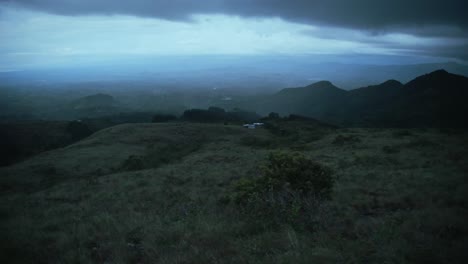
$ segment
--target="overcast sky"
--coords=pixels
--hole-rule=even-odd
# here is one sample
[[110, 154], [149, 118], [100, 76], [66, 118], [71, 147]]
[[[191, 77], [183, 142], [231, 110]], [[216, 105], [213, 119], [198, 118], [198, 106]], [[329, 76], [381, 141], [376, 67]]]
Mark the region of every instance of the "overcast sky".
[[286, 54], [291, 55], [312, 54], [353, 55], [358, 54], [412, 56], [418, 61], [431, 61], [468, 60], [468, 1], [458, 0], [323, 0], [162, 0], [0, 0], [0, 70], [19, 69], [27, 67], [45, 66], [58, 58], [72, 61], [76, 56], [103, 57], [123, 55], [189, 55], [220, 54], [263, 55]]

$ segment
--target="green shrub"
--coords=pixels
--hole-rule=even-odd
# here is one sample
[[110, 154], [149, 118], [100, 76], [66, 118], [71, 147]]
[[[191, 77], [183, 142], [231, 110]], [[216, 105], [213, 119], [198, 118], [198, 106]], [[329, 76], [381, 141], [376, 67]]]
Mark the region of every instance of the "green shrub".
[[234, 183], [234, 194], [233, 192], [232, 197], [236, 202], [240, 203], [244, 203], [253, 198], [261, 192], [261, 187], [260, 189], [259, 185], [256, 180], [247, 178], [242, 178], [240, 179]]
[[259, 226], [264, 227], [278, 226], [284, 223], [297, 224], [305, 217], [303, 213], [308, 204], [317, 201], [330, 198], [333, 185], [333, 180], [330, 170], [322, 165], [306, 158], [302, 154], [296, 153], [286, 153], [278, 152], [270, 154], [265, 165], [261, 168], [261, 176], [256, 178], [242, 178], [234, 183], [233, 191], [231, 194], [231, 200], [235, 201], [242, 213], [248, 217]]
[[329, 169], [318, 163], [308, 159], [303, 155], [299, 153], [291, 153], [276, 152], [270, 154], [265, 165], [261, 169], [261, 176], [253, 179], [243, 178], [236, 182], [234, 186], [234, 200], [239, 203], [245, 203], [254, 197], [265, 195], [270, 192], [277, 193], [285, 191], [290, 193], [295, 192], [302, 196], [307, 195], [312, 195], [319, 198], [329, 198], [333, 185], [333, 179]]
[[330, 170], [322, 165], [306, 158], [304, 155], [297, 153], [291, 154], [279, 152], [269, 154], [267, 165], [262, 168], [263, 174], [262, 180], [271, 186], [269, 187], [275, 189], [280, 189], [286, 186], [292, 190], [296, 190], [303, 194], [311, 193], [318, 196], [329, 196], [333, 185], [333, 181]]
[[280, 119], [280, 115], [278, 113], [274, 112], [270, 112], [267, 118], [270, 119], [274, 119], [272, 120], [276, 119]]

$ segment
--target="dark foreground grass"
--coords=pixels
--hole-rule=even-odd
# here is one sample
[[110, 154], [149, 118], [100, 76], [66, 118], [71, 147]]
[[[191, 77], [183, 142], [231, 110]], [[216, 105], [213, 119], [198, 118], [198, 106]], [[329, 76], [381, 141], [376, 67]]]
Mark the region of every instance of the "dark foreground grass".
[[[1, 263], [465, 263], [467, 258], [468, 232], [468, 174], [467, 149], [468, 135], [464, 133], [445, 134], [438, 131], [367, 129], [328, 130], [320, 137], [302, 137], [308, 130], [301, 131], [295, 139], [301, 141], [302, 149], [285, 140], [284, 136], [271, 134], [265, 130], [245, 130], [238, 127], [184, 124], [186, 125], [135, 125], [107, 130], [75, 146], [20, 164], [2, 170], [2, 185], [8, 185], [0, 200]], [[300, 152], [309, 159], [331, 168], [335, 184], [329, 200], [318, 200], [312, 196], [302, 197], [300, 210], [285, 210], [281, 213], [253, 214], [248, 205], [240, 206], [226, 198], [233, 190], [233, 184], [243, 177], [257, 178], [269, 153], [276, 150]], [[146, 158], [147, 164], [131, 169], [121, 167], [131, 155]], [[46, 177], [47, 173], [55, 174], [48, 184], [35, 189], [28, 177]], [[182, 142], [198, 142], [184, 147], [168, 148], [163, 139], [175, 137]], [[106, 162], [95, 161], [82, 162], [81, 153], [91, 154], [95, 149]], [[32, 168], [45, 162], [55, 168], [37, 176]], [[157, 158], [159, 145], [163, 157]], [[74, 174], [65, 167], [77, 168]], [[96, 165], [102, 170], [94, 175]], [[21, 179], [11, 180], [12, 174]]]

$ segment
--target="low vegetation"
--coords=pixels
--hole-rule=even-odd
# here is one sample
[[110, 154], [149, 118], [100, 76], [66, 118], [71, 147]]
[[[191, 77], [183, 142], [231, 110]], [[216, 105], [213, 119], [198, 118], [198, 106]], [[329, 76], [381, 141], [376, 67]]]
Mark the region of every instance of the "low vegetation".
[[[268, 121], [289, 133], [284, 136], [263, 128], [246, 129], [239, 125], [180, 123], [131, 124], [112, 127], [98, 132], [68, 147], [48, 152], [11, 166], [1, 168], [0, 231], [2, 236], [0, 258], [4, 263], [464, 263], [468, 257], [465, 247], [468, 236], [467, 219], [468, 211], [467, 150], [468, 135], [464, 131], [452, 132], [450, 137], [438, 130], [423, 129], [339, 129], [321, 126], [313, 121], [277, 119]], [[336, 139], [351, 136], [360, 140], [345, 140], [343, 145], [335, 143]], [[269, 143], [255, 144], [257, 138]]]
[[299, 196], [311, 195], [318, 198], [330, 198], [333, 182], [330, 170], [322, 165], [308, 159], [303, 155], [299, 153], [291, 153], [276, 152], [268, 154], [268, 162], [261, 168], [261, 176], [253, 179], [243, 178], [235, 184], [235, 190], [233, 199], [238, 203], [247, 203], [255, 197], [268, 195], [272, 193], [286, 192], [287, 193], [295, 193]]
[[299, 153], [273, 152], [268, 155], [267, 162], [261, 167], [260, 176], [252, 178], [244, 177], [236, 181], [233, 185], [233, 190], [229, 198], [236, 204], [238, 209], [251, 221], [256, 222], [260, 222], [263, 227], [277, 227], [287, 223], [293, 224], [299, 229], [301, 215], [312, 200], [316, 206], [321, 200], [331, 198], [333, 184], [333, 180], [330, 170], [322, 165], [306, 158], [305, 156]]

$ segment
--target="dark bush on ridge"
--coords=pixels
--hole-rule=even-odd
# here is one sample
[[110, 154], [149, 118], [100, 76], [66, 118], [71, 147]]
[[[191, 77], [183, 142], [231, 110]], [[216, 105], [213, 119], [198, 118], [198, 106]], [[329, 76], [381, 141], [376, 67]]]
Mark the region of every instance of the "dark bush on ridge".
[[229, 121], [224, 111], [225, 110], [221, 111], [217, 108], [215, 109], [213, 108], [209, 108], [213, 110], [195, 109], [186, 110], [183, 114], [183, 118], [188, 121], [197, 122], [220, 122]]
[[157, 114], [152, 117], [152, 122], [155, 123], [167, 122], [169, 121], [176, 120], [177, 118], [177, 117], [173, 115], [161, 114]]
[[210, 107], [209, 106], [208, 111], [221, 113], [225, 113], [226, 112], [223, 108], [217, 107], [212, 107], [214, 106]]
[[208, 110], [202, 109], [194, 109], [186, 110], [183, 114], [182, 118], [187, 121], [196, 122], [208, 123], [223, 122], [223, 123], [230, 122], [253, 122], [259, 120], [260, 117], [255, 113], [253, 112], [244, 111], [239, 109], [234, 109], [233, 111], [227, 112], [223, 109], [218, 107], [209, 107]]
[[93, 132], [87, 125], [80, 121], [73, 121], [69, 123], [68, 124], [66, 130], [72, 136], [72, 140], [75, 141], [80, 140], [92, 134]]
[[280, 115], [278, 113], [274, 112], [270, 112], [267, 118], [270, 119], [274, 119], [272, 120], [276, 119], [280, 119]]

